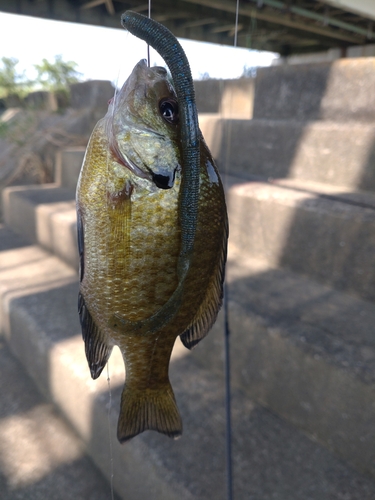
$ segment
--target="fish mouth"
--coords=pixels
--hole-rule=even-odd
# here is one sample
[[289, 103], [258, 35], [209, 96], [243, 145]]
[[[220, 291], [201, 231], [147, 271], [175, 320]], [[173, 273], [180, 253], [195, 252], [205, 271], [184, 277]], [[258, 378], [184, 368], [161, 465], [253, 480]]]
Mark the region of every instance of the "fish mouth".
[[152, 179], [154, 183], [158, 188], [165, 189], [170, 189], [172, 188], [174, 184], [175, 174], [176, 170], [175, 170], [169, 175], [155, 174], [154, 172], [152, 175]]

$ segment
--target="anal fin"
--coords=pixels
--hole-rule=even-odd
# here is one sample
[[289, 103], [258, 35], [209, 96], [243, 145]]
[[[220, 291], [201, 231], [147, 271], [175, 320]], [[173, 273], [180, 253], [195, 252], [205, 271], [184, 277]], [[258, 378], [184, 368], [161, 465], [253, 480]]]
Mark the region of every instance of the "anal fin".
[[108, 343], [100, 329], [96, 325], [85, 303], [83, 295], [79, 292], [78, 301], [78, 307], [83, 339], [85, 343], [85, 352], [92, 378], [95, 379], [99, 377], [109, 358], [112, 351], [113, 346]]

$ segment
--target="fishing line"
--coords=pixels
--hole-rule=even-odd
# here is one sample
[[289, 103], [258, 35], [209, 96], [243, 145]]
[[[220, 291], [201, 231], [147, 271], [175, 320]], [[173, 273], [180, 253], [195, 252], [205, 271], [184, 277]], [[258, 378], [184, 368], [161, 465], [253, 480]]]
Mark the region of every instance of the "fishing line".
[[238, 26], [239, 8], [239, 0], [237, 0], [236, 3], [236, 7], [235, 24], [234, 42], [234, 47], [237, 47], [238, 31]]
[[110, 382], [109, 367], [109, 359], [107, 362], [107, 379], [109, 395], [108, 412], [108, 428], [109, 436], [110, 458], [110, 480], [111, 496], [111, 500], [114, 500], [114, 468], [113, 453], [113, 449], [111, 429], [111, 417], [112, 399], [112, 395]]
[[228, 299], [228, 288], [227, 279], [225, 276], [224, 289], [224, 350], [225, 360], [224, 358], [225, 366], [225, 402], [226, 424], [226, 460], [227, 482], [227, 499], [232, 500], [233, 496], [233, 483], [232, 460], [232, 433], [231, 410], [231, 406], [230, 361], [230, 333], [229, 322]]
[[[112, 394], [110, 380], [109, 365], [109, 358], [107, 364], [107, 373], [108, 395], [108, 408], [107, 417], [108, 425], [109, 443], [110, 465], [110, 480], [111, 500], [114, 500], [114, 469], [113, 448], [111, 428]], [[112, 107], [111, 112], [113, 121], [114, 117], [114, 113], [115, 105], [117, 97], [120, 78], [120, 68], [117, 73], [117, 78], [114, 82], [114, 94], [112, 100]], [[109, 173], [110, 151], [109, 147], [107, 147], [106, 156], [106, 161], [107, 179], [109, 179]], [[106, 255], [109, 256], [108, 241], [108, 234], [107, 232], [106, 245]], [[109, 270], [109, 264], [108, 259], [106, 259], [107, 271], [107, 275]], [[107, 184], [106, 188], [109, 192], [109, 185]], [[110, 227], [109, 220], [106, 228]], [[112, 292], [111, 290], [107, 290], [107, 294]]]
[[[150, 67], [150, 46], [151, 45], [147, 44], [147, 55], [148, 67]], [[148, 0], [148, 18], [151, 19], [151, 0]]]
[[[224, 341], [225, 375], [225, 402], [226, 424], [226, 468], [227, 476], [226, 480], [227, 492], [227, 500], [233, 500], [233, 468], [232, 445], [232, 423], [231, 400], [231, 377], [230, 354], [230, 337], [229, 312], [229, 287], [226, 273], [224, 284]], [[230, 118], [228, 125], [225, 151], [226, 151], [224, 168], [225, 174], [224, 185], [228, 193], [228, 171], [230, 151], [231, 150], [232, 124]], [[234, 33], [234, 47], [237, 48], [238, 35], [239, 0], [236, 0], [235, 28]], [[229, 109], [231, 114], [233, 104], [233, 92], [230, 92], [230, 98]]]

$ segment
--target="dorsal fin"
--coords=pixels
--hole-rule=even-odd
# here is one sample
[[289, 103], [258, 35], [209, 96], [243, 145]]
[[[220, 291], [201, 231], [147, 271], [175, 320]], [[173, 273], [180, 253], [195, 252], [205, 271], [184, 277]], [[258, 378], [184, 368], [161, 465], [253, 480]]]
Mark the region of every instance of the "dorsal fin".
[[83, 279], [84, 273], [84, 232], [82, 218], [79, 208], [77, 208], [77, 238], [79, 254], [79, 275], [80, 283]]
[[198, 344], [200, 340], [206, 336], [213, 325], [215, 321], [222, 304], [223, 294], [223, 286], [225, 275], [225, 266], [227, 255], [228, 221], [226, 217], [225, 222], [225, 229], [223, 232], [223, 236], [220, 257], [216, 271], [212, 277], [208, 286], [206, 295], [202, 302], [198, 311], [191, 325], [184, 333], [180, 335], [181, 340], [185, 347], [192, 349]]

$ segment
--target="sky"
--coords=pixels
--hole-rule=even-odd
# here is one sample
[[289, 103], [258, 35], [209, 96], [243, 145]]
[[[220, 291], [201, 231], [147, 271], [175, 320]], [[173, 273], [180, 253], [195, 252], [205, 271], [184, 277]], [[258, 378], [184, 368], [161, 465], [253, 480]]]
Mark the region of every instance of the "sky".
[[[45, 58], [52, 62], [55, 55], [62, 55], [64, 61], [75, 61], [78, 65], [77, 70], [84, 74], [82, 79], [94, 79], [109, 80], [118, 85], [122, 84], [140, 59], [147, 57], [146, 44], [123, 29], [115, 29], [41, 19], [32, 17], [0, 13], [0, 57], [13, 57], [19, 60], [18, 71], [25, 71], [29, 78], [35, 77], [34, 64], [38, 64]], [[201, 79], [203, 75], [208, 73], [211, 78], [236, 78], [242, 75], [244, 66], [268, 66], [277, 55], [267, 52], [261, 52], [206, 43], [201, 43], [184, 39], [180, 39], [189, 61], [194, 79]], [[151, 65], [165, 65], [157, 52], [151, 51]]]

